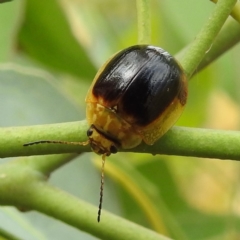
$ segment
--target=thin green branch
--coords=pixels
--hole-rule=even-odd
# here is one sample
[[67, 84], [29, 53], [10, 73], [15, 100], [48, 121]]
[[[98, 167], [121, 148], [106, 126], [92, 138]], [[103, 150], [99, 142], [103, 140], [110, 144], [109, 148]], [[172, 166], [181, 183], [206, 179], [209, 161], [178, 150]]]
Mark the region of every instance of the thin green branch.
[[134, 151], [137, 152], [157, 154], [167, 154], [183, 156], [192, 156], [206, 158], [214, 158], [223, 159], [240, 160], [240, 131], [228, 131], [220, 130], [204, 129], [181, 127], [174, 127], [166, 133], [155, 145], [151, 146], [142, 145], [135, 148]]
[[[227, 20], [220, 32], [217, 36], [215, 40], [213, 45], [211, 46], [209, 51], [207, 51], [198, 67], [197, 68], [194, 72], [194, 74], [200, 71], [214, 61], [223, 54], [240, 42], [240, 24], [239, 26], [240, 20], [240, 2], [238, 1], [232, 10], [231, 13], [232, 19], [230, 16]], [[187, 46], [178, 53], [175, 57], [181, 61], [184, 55], [188, 50], [190, 46]], [[217, 0], [211, 0], [212, 2], [217, 3]], [[233, 17], [236, 21], [232, 20]], [[239, 23], [235, 22], [238, 21]]]
[[141, 44], [150, 44], [151, 42], [151, 26], [150, 7], [150, 0], [136, 0], [137, 7], [138, 25], [138, 43]]
[[80, 142], [86, 141], [87, 138], [86, 133], [88, 126], [85, 120], [80, 122], [76, 122], [55, 124], [43, 125], [39, 125], [24, 127], [18, 127], [0, 128], [0, 157], [2, 158], [6, 157], [38, 155], [49, 154], [69, 153], [76, 152], [80, 153], [84, 150], [85, 151], [90, 151], [90, 147], [76, 146], [69, 145], [49, 144], [41, 144], [24, 147], [23, 148], [23, 144], [35, 141], [42, 140], [60, 140]]
[[72, 154], [63, 154], [36, 156], [31, 156], [27, 158], [23, 157], [24, 158], [18, 158], [17, 162], [18, 161], [21, 164], [26, 165], [33, 168], [33, 169], [38, 171], [47, 176], [49, 176], [51, 172], [66, 164], [78, 156], [80, 154], [76, 154], [70, 153]]
[[212, 45], [217, 35], [221, 29], [223, 25], [237, 1], [238, 0], [219, 0], [211, 16], [201, 30], [194, 41], [190, 46], [181, 62], [182, 66], [186, 73], [188, 79], [189, 78], [190, 78], [204, 57], [204, 55], [208, 52]]
[[5, 164], [1, 166], [0, 171], [1, 180], [0, 191], [0, 204], [14, 205], [19, 207], [22, 209], [33, 209], [55, 218], [81, 230], [89, 233], [101, 239], [123, 240], [143, 240], [147, 239], [154, 240], [169, 240], [169, 239], [150, 230], [116, 216], [103, 210], [101, 222], [100, 225], [97, 221], [97, 207], [83, 201], [65, 192], [50, 185], [44, 181], [44, 176], [24, 165], [16, 161], [11, 164]]
[[[137, 152], [141, 152], [153, 154], [162, 154], [200, 157], [225, 159], [240, 160], [240, 132], [218, 130], [177, 127], [173, 127], [168, 133], [152, 146], [143, 144], [133, 149], [126, 150], [126, 151]], [[74, 152], [79, 153], [92, 151], [89, 146], [52, 144], [39, 144], [26, 147], [23, 146], [24, 143], [40, 140], [58, 140], [82, 142], [86, 140], [86, 132], [88, 128], [86, 121], [79, 122], [74, 122], [26, 127], [4, 128], [0, 129], [0, 157], [25, 156], [51, 154], [70, 153]], [[46, 165], [40, 161], [34, 163], [37, 165], [41, 163], [43, 165], [41, 169], [55, 169], [55, 166], [46, 166], [52, 163], [45, 161]], [[66, 160], [64, 160], [60, 160], [60, 164]]]
[[[240, 26], [236, 21], [231, 18], [229, 18], [224, 25], [222, 29], [216, 38], [214, 42], [214, 43], [210, 49], [205, 55], [203, 59], [200, 64], [195, 71], [194, 74], [200, 71], [214, 61], [219, 57], [225, 53], [230, 49], [240, 42]], [[181, 61], [185, 53], [189, 47], [188, 45], [187, 47], [182, 50], [175, 56], [177, 59]]]
[[234, 46], [238, 43], [240, 42], [240, 26], [237, 22], [230, 18], [223, 27], [223, 28], [217, 37], [213, 45], [210, 50], [211, 51], [208, 51], [204, 57], [204, 59], [200, 64], [196, 70], [196, 72], [200, 71], [202, 69], [218, 58], [220, 56], [225, 53]]
[[232, 11], [231, 14], [234, 19], [240, 23], [240, 2], [238, 1]]
[[[240, 23], [240, 3], [238, 0], [236, 4], [234, 7], [231, 12], [231, 16], [237, 21]], [[219, 1], [217, 0], [209, 0], [215, 3], [216, 3]]]

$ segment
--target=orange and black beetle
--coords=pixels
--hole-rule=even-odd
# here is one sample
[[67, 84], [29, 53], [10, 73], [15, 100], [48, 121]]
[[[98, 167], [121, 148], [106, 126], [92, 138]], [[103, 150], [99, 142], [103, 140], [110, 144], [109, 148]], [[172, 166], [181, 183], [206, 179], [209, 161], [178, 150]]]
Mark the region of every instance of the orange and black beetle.
[[119, 148], [128, 149], [132, 148], [138, 145], [143, 141], [147, 144], [151, 145], [172, 127], [182, 112], [187, 98], [187, 83], [182, 69], [177, 62], [169, 53], [158, 47], [146, 45], [136, 45], [123, 50], [114, 55], [98, 72], [90, 88], [86, 98], [87, 108], [86, 110], [87, 118], [90, 127], [87, 133], [92, 150], [99, 154], [104, 154], [108, 156], [112, 153], [116, 153]]

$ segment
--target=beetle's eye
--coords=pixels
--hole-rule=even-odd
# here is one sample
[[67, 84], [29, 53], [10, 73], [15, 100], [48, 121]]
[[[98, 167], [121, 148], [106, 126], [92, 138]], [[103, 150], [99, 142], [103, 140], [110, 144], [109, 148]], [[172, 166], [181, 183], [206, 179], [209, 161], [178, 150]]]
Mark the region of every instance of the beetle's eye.
[[93, 133], [93, 131], [90, 127], [87, 131], [87, 136], [90, 137]]
[[110, 152], [114, 154], [117, 153], [118, 149], [116, 147], [112, 145], [110, 148]]

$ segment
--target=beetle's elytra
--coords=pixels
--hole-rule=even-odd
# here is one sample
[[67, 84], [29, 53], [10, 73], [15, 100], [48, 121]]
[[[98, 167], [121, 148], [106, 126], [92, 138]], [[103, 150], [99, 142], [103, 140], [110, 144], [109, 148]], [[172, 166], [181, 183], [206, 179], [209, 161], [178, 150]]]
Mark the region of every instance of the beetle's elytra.
[[86, 98], [87, 108], [86, 110], [87, 118], [90, 128], [88, 135], [90, 144], [92, 148], [96, 153], [109, 155], [112, 153], [116, 153], [118, 148], [132, 148], [140, 144], [142, 140], [147, 144], [152, 144], [164, 134], [176, 121], [182, 112], [187, 99], [187, 82], [183, 70], [177, 62], [169, 53], [158, 47], [146, 45], [136, 45], [119, 52], [115, 55], [99, 70], [90, 88]]

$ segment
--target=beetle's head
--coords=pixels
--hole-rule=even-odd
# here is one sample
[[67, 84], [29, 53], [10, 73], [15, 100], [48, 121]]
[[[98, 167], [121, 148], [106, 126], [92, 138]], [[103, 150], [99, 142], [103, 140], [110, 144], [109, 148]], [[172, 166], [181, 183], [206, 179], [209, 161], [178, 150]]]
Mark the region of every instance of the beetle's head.
[[97, 129], [95, 125], [91, 125], [87, 132], [87, 135], [89, 139], [89, 143], [91, 147], [94, 152], [100, 155], [104, 155], [109, 156], [110, 154], [114, 154], [117, 153], [118, 149], [120, 146], [120, 144], [114, 139], [106, 133], [105, 132], [98, 129]]

